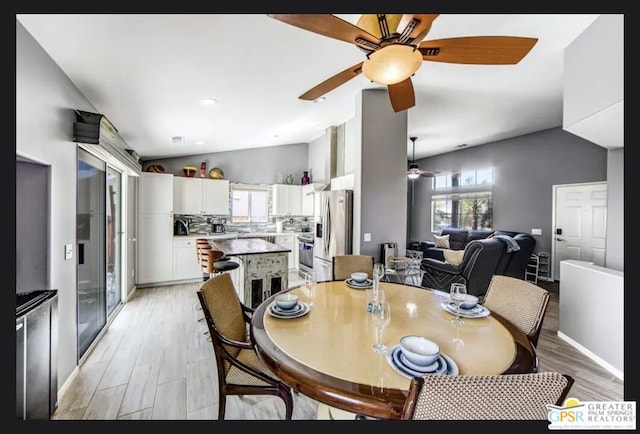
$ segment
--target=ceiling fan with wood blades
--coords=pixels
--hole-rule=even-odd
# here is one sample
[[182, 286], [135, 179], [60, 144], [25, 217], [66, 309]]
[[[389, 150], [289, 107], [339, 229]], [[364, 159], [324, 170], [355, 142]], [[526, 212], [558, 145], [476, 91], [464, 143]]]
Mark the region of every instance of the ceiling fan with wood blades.
[[266, 14], [270, 17], [291, 25], [332, 38], [353, 44], [365, 53], [366, 59], [338, 73], [302, 94], [299, 98], [312, 101], [324, 95], [362, 73], [369, 80], [387, 86], [392, 107], [397, 112], [413, 107], [415, 103], [415, 94], [411, 78], [420, 67], [423, 61], [431, 61], [462, 64], [497, 65], [509, 65], [516, 64], [526, 56], [536, 43], [538, 38], [507, 36], [470, 36], [423, 41], [430, 30], [433, 22], [440, 14], [363, 14], [355, 25], [332, 14]]
[[412, 159], [407, 171], [407, 175], [409, 179], [413, 180], [417, 179], [421, 177], [427, 177], [431, 178], [436, 176], [440, 172], [436, 171], [429, 171], [421, 170], [418, 165], [415, 161], [415, 142], [417, 139], [417, 137], [409, 137], [413, 145], [413, 150]]

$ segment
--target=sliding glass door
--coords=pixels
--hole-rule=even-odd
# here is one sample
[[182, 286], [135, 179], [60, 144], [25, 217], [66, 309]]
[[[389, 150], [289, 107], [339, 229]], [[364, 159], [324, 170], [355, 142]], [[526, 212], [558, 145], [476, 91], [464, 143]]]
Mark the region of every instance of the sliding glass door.
[[122, 190], [121, 185], [122, 173], [111, 167], [107, 167], [107, 202], [106, 206], [107, 242], [106, 286], [107, 316], [109, 317], [122, 300], [122, 289], [121, 285], [122, 281], [121, 253], [121, 242], [123, 231], [121, 217]]
[[121, 245], [122, 232], [121, 217], [122, 178], [121, 173], [109, 166], [104, 161], [83, 149], [78, 147], [77, 182], [77, 293], [78, 359], [80, 360], [103, 329], [121, 301], [122, 296]]

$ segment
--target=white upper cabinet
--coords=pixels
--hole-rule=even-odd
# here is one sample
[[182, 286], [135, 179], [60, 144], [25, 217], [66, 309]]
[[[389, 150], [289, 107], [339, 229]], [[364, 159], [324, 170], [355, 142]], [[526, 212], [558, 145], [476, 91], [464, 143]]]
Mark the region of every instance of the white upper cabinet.
[[312, 184], [303, 185], [301, 189], [301, 201], [302, 205], [301, 208], [301, 212], [303, 216], [314, 216], [314, 201], [315, 195], [309, 193], [313, 192], [316, 187], [320, 185], [319, 183], [310, 183]]
[[165, 174], [146, 172], [140, 173], [139, 188], [139, 196], [140, 200], [139, 207], [140, 214], [171, 214], [173, 211], [173, 198], [172, 193], [174, 176], [171, 174]]
[[272, 208], [271, 215], [302, 215], [302, 185], [273, 184], [272, 189]]
[[202, 202], [202, 179], [198, 178], [179, 177], [175, 177], [173, 183], [173, 196], [174, 212], [177, 214], [202, 214], [203, 209]]
[[230, 215], [230, 182], [226, 180], [203, 179], [203, 204], [204, 214], [223, 215]]
[[331, 190], [353, 190], [355, 187], [355, 176], [352, 172], [351, 174], [349, 174], [334, 178], [331, 179]]
[[173, 205], [175, 214], [194, 214], [225, 215], [229, 214], [229, 180], [217, 180], [201, 178], [175, 177], [173, 185]]

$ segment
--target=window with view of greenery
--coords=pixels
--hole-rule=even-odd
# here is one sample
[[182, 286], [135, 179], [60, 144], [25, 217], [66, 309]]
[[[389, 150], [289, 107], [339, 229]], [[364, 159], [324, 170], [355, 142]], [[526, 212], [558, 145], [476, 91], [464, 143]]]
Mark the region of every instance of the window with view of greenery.
[[433, 195], [431, 199], [432, 203], [432, 220], [431, 231], [439, 233], [446, 227], [456, 227], [470, 229], [492, 229], [493, 206], [492, 201], [492, 192], [485, 189], [492, 184], [492, 168], [484, 168], [461, 171], [435, 177], [432, 185], [434, 190], [442, 190], [442, 194]]
[[231, 222], [236, 223], [268, 222], [269, 212], [268, 206], [269, 202], [269, 186], [264, 186], [233, 184], [231, 187], [232, 198], [231, 215]]

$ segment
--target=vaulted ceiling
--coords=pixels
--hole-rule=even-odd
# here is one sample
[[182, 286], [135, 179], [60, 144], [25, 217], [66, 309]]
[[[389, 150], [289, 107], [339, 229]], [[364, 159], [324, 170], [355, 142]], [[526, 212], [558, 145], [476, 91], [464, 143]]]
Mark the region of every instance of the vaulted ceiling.
[[[361, 74], [326, 94], [326, 101], [319, 103], [298, 99], [300, 95], [337, 73], [365, 59], [364, 52], [352, 44], [295, 27], [262, 14], [18, 14], [17, 18], [94, 106], [111, 121], [125, 141], [145, 159], [157, 158], [310, 142], [324, 134], [328, 127], [342, 124], [355, 116], [356, 95], [363, 89], [387, 87], [369, 81]], [[408, 109], [408, 137], [416, 136], [416, 159], [456, 150], [458, 145], [474, 146], [562, 125], [563, 51], [598, 15], [593, 14], [442, 14], [435, 19], [425, 40], [470, 36], [519, 36], [537, 38], [538, 42], [517, 65], [478, 65], [424, 62], [412, 78], [416, 99], [415, 106]], [[355, 24], [360, 16], [337, 14], [340, 18]], [[202, 98], [213, 98], [218, 102], [213, 105], [200, 105]], [[408, 159], [411, 155], [411, 143], [408, 139], [406, 145]]]

